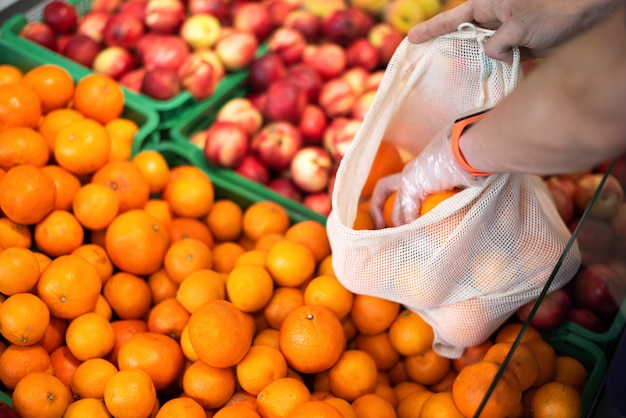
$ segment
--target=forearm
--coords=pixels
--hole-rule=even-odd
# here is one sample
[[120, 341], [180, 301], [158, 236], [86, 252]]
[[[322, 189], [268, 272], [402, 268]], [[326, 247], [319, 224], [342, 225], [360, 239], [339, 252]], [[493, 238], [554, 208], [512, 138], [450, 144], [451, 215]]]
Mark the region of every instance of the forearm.
[[462, 136], [460, 143], [460, 149], [469, 164], [478, 170], [494, 172], [523, 172], [541, 174], [565, 173], [585, 169], [611, 158], [626, 150], [626, 23], [624, 11], [620, 9], [610, 19], [564, 45], [544, 62], [508, 96], [503, 99], [496, 107]]

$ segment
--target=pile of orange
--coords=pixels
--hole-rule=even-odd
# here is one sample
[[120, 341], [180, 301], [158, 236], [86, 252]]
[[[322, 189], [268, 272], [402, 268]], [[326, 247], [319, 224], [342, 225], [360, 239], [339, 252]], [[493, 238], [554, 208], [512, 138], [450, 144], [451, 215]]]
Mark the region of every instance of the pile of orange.
[[[292, 223], [284, 207], [266, 200], [241, 207], [233, 200], [216, 196], [211, 179], [200, 169], [187, 165], [170, 167], [161, 154], [149, 150], [130, 157], [130, 145], [138, 126], [122, 117], [123, 99], [116, 84], [103, 76], [92, 75], [74, 84], [60, 69], [44, 65], [25, 74], [0, 66], [0, 169], [0, 380], [3, 390], [12, 396], [14, 408], [23, 418], [106, 416], [125, 417], [240, 417], [456, 417], [472, 416], [519, 329], [511, 325], [502, 329], [489, 341], [467, 350], [461, 359], [445, 359], [432, 350], [433, 330], [419, 315], [385, 299], [355, 294], [343, 287], [333, 272], [331, 250], [324, 225], [311, 220]], [[537, 417], [548, 410], [563, 413], [578, 410], [587, 372], [577, 359], [557, 355], [536, 331], [527, 333], [482, 416], [521, 416], [532, 409]], [[54, 95], [44, 87], [54, 83]]]

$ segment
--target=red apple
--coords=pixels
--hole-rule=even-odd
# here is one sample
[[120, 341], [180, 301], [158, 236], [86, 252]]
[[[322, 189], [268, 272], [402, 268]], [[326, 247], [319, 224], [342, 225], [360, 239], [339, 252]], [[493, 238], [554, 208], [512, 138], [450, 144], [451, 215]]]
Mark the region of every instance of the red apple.
[[300, 201], [302, 197], [302, 194], [295, 185], [292, 180], [287, 177], [283, 176], [278, 176], [271, 179], [267, 185], [270, 189], [279, 194], [288, 198], [296, 201]]
[[228, 15], [230, 10], [229, 7], [229, 0], [187, 0], [187, 7], [191, 15], [203, 13], [207, 13], [213, 15], [222, 22]]
[[142, 61], [146, 69], [150, 70], [158, 67], [171, 69], [177, 71], [182, 64], [190, 56], [190, 51], [186, 42], [181, 38], [175, 35], [164, 35], [157, 38], [146, 47], [142, 54]]
[[287, 28], [278, 28], [272, 33], [267, 42], [268, 50], [278, 54], [287, 65], [293, 64], [301, 60], [307, 42], [303, 34], [295, 29]]
[[611, 221], [611, 227], [616, 238], [626, 239], [626, 202], [622, 202], [619, 206], [616, 212]]
[[91, 3], [91, 10], [98, 11], [102, 11], [111, 14], [118, 10], [124, 0], [93, 0]]
[[305, 143], [312, 145], [321, 145], [322, 143], [324, 133], [328, 124], [328, 119], [324, 110], [317, 105], [313, 104], [308, 104], [304, 109], [303, 113], [302, 113], [298, 127]]
[[348, 116], [351, 112], [357, 97], [350, 83], [343, 78], [336, 78], [326, 81], [322, 86], [318, 101], [319, 105], [326, 113], [331, 118], [335, 118], [341, 116]]
[[123, 14], [129, 14], [134, 16], [143, 22], [145, 18], [146, 12], [146, 8], [148, 0], [126, 0], [120, 7], [118, 13]]
[[372, 72], [366, 81], [364, 89], [364, 91], [377, 91], [377, 90], [384, 75], [385, 71], [383, 70], [379, 70]]
[[350, 116], [351, 118], [359, 120], [364, 120], [365, 116], [369, 110], [375, 98], [376, 92], [369, 90], [358, 96], [353, 106]]
[[285, 28], [295, 29], [302, 33], [308, 43], [317, 43], [321, 35], [321, 22], [319, 17], [310, 11], [303, 9], [298, 9], [290, 12], [286, 15], [282, 25]]
[[148, 0], [145, 11], [145, 17], [144, 22], [149, 29], [157, 33], [172, 34], [177, 33], [186, 17], [186, 9], [184, 3], [179, 0]]
[[147, 50], [152, 47], [152, 45], [159, 42], [164, 35], [159, 34], [152, 32], [147, 32], [138, 42], [135, 48], [135, 53], [138, 60], [142, 63]]
[[226, 71], [222, 62], [217, 55], [217, 53], [212, 49], [203, 49], [195, 51], [190, 54], [196, 56], [209, 63], [213, 68], [214, 82], [217, 84], [226, 75]]
[[370, 41], [365, 38], [359, 38], [350, 43], [346, 48], [347, 67], [362, 67], [370, 73], [379, 67], [379, 51], [372, 45]]
[[545, 184], [552, 197], [559, 214], [565, 223], [571, 222], [574, 218], [575, 212], [574, 201], [572, 195], [562, 185], [563, 182], [557, 181], [555, 176], [544, 180], [544, 184]]
[[572, 322], [592, 332], [601, 333], [606, 331], [608, 327], [606, 323], [595, 313], [588, 309], [584, 308], [577, 307], [573, 307], [570, 311], [568, 315], [567, 320]]
[[267, 90], [265, 107], [262, 111], [265, 120], [270, 121], [283, 121], [290, 122], [294, 124], [298, 124], [307, 102], [307, 98], [305, 92], [296, 84], [288, 79], [283, 80], [279, 80], [271, 84]]
[[378, 50], [380, 66], [385, 68], [395, 51], [404, 38], [403, 34], [390, 24], [382, 22], [374, 25], [368, 33], [367, 38], [374, 47]]
[[[609, 224], [603, 220], [592, 218], [587, 218], [580, 226], [576, 240], [577, 240], [581, 255], [582, 264], [590, 264], [604, 261], [609, 253], [614, 240], [614, 234]], [[569, 224], [569, 228], [572, 232], [579, 224], [581, 219], [577, 218]]]
[[204, 154], [208, 161], [215, 165], [222, 167], [233, 168], [239, 166], [249, 149], [249, 138], [247, 133], [242, 127], [235, 123], [223, 121], [216, 121], [207, 129], [206, 136], [206, 141], [204, 149]]
[[283, 25], [286, 16], [292, 11], [297, 9], [302, 6], [300, 1], [276, 0], [264, 0], [264, 2], [267, 6], [271, 17], [275, 27], [279, 27]]
[[[622, 188], [626, 190], [626, 154], [622, 154], [622, 155], [616, 158], [610, 173], [612, 175], [619, 181], [622, 186]], [[613, 160], [611, 160], [600, 164], [596, 167], [597, 172], [605, 173], [608, 169]]]
[[146, 72], [146, 69], [142, 67], [131, 70], [121, 77], [119, 81], [121, 85], [130, 90], [140, 94], [142, 82]]
[[259, 109], [257, 109], [247, 97], [235, 97], [226, 102], [219, 110], [214, 120], [235, 123], [242, 127], [244, 130], [250, 137], [256, 133], [261, 127], [263, 123], [263, 117]]
[[269, 170], [259, 159], [259, 158], [252, 154], [247, 154], [243, 159], [241, 163], [235, 168], [235, 172], [240, 175], [247, 179], [264, 185], [268, 183], [270, 179], [270, 174]]
[[91, 10], [84, 15], [80, 21], [76, 33], [88, 36], [98, 43], [102, 42], [104, 28], [110, 16], [110, 14], [102, 10]]
[[241, 31], [233, 29], [226, 35], [220, 36], [214, 48], [217, 55], [222, 62], [225, 68], [230, 72], [232, 72], [248, 68], [255, 58], [256, 52], [259, 45], [257, 39], [252, 33], [245, 31]]
[[131, 14], [121, 14], [117, 13], [109, 18], [103, 30], [103, 40], [106, 46], [120, 46], [129, 49], [135, 47], [144, 34], [144, 25], [142, 20], [138, 17]]
[[233, 10], [232, 25], [235, 29], [242, 30], [246, 30], [252, 32], [256, 37], [259, 42], [264, 42], [275, 28], [268, 6], [262, 3], [244, 3], [240, 5]]
[[120, 46], [110, 46], [101, 50], [95, 58], [92, 66], [95, 72], [105, 74], [117, 80], [118, 80], [130, 71], [135, 68], [135, 60], [132, 53], [127, 49]]
[[270, 122], [263, 126], [253, 137], [251, 143], [251, 149], [258, 157], [262, 164], [269, 169], [277, 172], [289, 168], [292, 160], [297, 151], [303, 146], [303, 141], [299, 131], [294, 125], [288, 122]]
[[317, 103], [322, 85], [323, 82], [319, 74], [313, 68], [306, 64], [302, 63], [291, 64], [287, 69], [287, 79], [294, 82], [296, 84], [304, 91], [307, 97], [307, 102], [312, 103]]
[[327, 216], [330, 214], [332, 207], [332, 203], [331, 196], [325, 191], [308, 194], [302, 198], [302, 204], [309, 209], [323, 216]]
[[68, 40], [63, 51], [63, 55], [72, 60], [89, 68], [91, 68], [96, 57], [102, 49], [99, 44], [87, 35], [81, 34], [77, 34]]
[[336, 43], [345, 47], [355, 40], [362, 37], [366, 36], [369, 31], [372, 27], [374, 23], [373, 19], [361, 10], [354, 8], [351, 8], [342, 10], [338, 9], [333, 11], [322, 18], [321, 24], [322, 34], [330, 41]]
[[556, 185], [561, 188], [573, 199], [576, 186], [574, 181], [568, 176], [564, 175], [554, 175], [547, 178], [546, 180]]
[[42, 13], [42, 21], [50, 26], [56, 33], [63, 34], [69, 34], [76, 31], [78, 23], [78, 14], [75, 6], [67, 2], [59, 0], [53, 0], [45, 4]]
[[58, 35], [56, 38], [56, 44], [54, 50], [58, 53], [62, 55], [62, 53], [67, 43], [72, 37], [74, 35], [65, 34], [61, 34], [63, 35]]
[[345, 117], [338, 117], [331, 120], [331, 121], [324, 133], [323, 142], [324, 148], [328, 150], [336, 163], [338, 164], [346, 153], [362, 123], [362, 121]]
[[300, 189], [308, 193], [326, 191], [329, 185], [329, 181], [333, 166], [332, 158], [327, 150], [319, 146], [305, 146], [296, 152], [290, 166], [290, 171], [294, 184]]
[[371, 73], [363, 67], [352, 67], [347, 69], [346, 69], [340, 77], [348, 82], [356, 95], [360, 95], [365, 91], [366, 83], [369, 78]]
[[[531, 325], [541, 331], [550, 330], [562, 325], [566, 321], [572, 306], [572, 302], [570, 296], [564, 289], [560, 288], [547, 293], [539, 305], [533, 317], [530, 321]], [[517, 309], [516, 316], [520, 321], [525, 322], [528, 318], [538, 299], [533, 299]]]
[[180, 35], [194, 51], [205, 48], [212, 48], [216, 43], [220, 35], [221, 27], [220, 21], [213, 15], [206, 13], [201, 13], [192, 15], [185, 19], [180, 30]]
[[599, 315], [615, 313], [626, 296], [626, 281], [617, 274], [614, 269], [605, 264], [599, 264], [583, 265], [572, 281], [572, 297], [575, 304], [579, 307], [586, 308]]
[[[608, 175], [604, 184], [596, 200], [590, 210], [589, 216], [604, 219], [610, 219], [616, 212], [619, 206], [624, 201], [624, 192], [618, 180], [613, 175]], [[584, 176], [576, 182], [576, 187], [574, 195], [574, 200], [577, 210], [581, 213], [585, 210], [590, 203], [594, 194], [600, 185], [604, 175], [599, 173], [593, 173]]]
[[314, 45], [309, 44], [305, 49], [303, 55], [303, 62], [307, 64], [317, 71], [324, 80], [329, 80], [340, 76], [346, 68], [347, 60], [345, 51], [340, 45], [333, 43], [322, 43], [324, 44]]
[[176, 70], [165, 67], [156, 67], [151, 69], [147, 69], [143, 78], [141, 88], [141, 93], [145, 94], [150, 97], [157, 100], [168, 100], [178, 95], [181, 91], [181, 84]]
[[248, 81], [249, 87], [253, 93], [258, 93], [263, 92], [274, 82], [287, 76], [287, 67], [278, 54], [272, 53], [268, 53], [256, 58], [250, 63]]
[[19, 33], [20, 36], [39, 45], [52, 50], [56, 50], [56, 36], [54, 30], [47, 24], [43, 22], [34, 21], [26, 23]]
[[206, 149], [205, 148], [207, 136], [207, 129], [203, 129], [201, 130], [196, 132], [191, 135], [189, 139], [189, 142], [193, 144], [202, 150]]
[[177, 72], [183, 88], [188, 91], [195, 100], [202, 100], [211, 96], [215, 91], [218, 82], [214, 73], [215, 71], [211, 63], [203, 59], [199, 55], [191, 54], [187, 58], [181, 65]]

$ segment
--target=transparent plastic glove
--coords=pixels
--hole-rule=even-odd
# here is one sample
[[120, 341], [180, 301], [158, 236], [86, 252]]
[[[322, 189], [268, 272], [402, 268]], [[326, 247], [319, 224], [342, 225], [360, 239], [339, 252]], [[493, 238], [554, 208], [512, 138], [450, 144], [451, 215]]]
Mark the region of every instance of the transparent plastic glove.
[[413, 160], [406, 164], [402, 172], [382, 178], [375, 187], [370, 204], [371, 215], [377, 228], [386, 227], [383, 214], [383, 207], [386, 200], [394, 191], [397, 193], [392, 212], [392, 222], [395, 227], [412, 222], [419, 217], [420, 208], [425, 197], [431, 194], [451, 190], [455, 188], [464, 188], [478, 186], [484, 183], [486, 177], [473, 176], [459, 165], [453, 154], [451, 144], [451, 138], [452, 124], [440, 131], [423, 151]]

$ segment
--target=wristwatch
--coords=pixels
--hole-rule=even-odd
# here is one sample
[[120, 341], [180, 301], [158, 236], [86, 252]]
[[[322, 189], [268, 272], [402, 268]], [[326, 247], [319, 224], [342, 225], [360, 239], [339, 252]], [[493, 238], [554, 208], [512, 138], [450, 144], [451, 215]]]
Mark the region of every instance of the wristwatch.
[[456, 160], [462, 168], [469, 172], [473, 176], [488, 176], [494, 173], [480, 171], [475, 169], [467, 163], [459, 147], [460, 136], [473, 124], [484, 117], [485, 115], [490, 109], [485, 109], [478, 112], [458, 118], [453, 124], [451, 136], [451, 145], [453, 154]]

